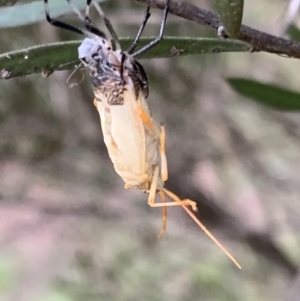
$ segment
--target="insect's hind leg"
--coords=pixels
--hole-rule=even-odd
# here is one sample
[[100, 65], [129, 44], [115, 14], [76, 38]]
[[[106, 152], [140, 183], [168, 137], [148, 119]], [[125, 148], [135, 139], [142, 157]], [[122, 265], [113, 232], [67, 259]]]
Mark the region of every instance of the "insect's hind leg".
[[197, 209], [196, 202], [187, 199], [185, 200], [181, 200], [178, 196], [171, 192], [163, 188], [163, 192], [168, 196], [174, 200], [177, 204], [181, 204], [183, 208], [195, 222], [205, 233], [222, 251], [226, 254], [239, 269], [241, 269], [241, 266], [237, 261], [231, 254], [216, 238], [197, 218], [193, 212], [183, 204], [182, 204], [183, 201], [189, 202], [189, 205], [191, 205], [193, 210], [197, 212]]
[[172, 199], [175, 201], [170, 203], [175, 205], [172, 206], [191, 206], [194, 211], [197, 211], [197, 203], [194, 201], [187, 199], [182, 200], [176, 195], [170, 191], [166, 189], [163, 189], [163, 192]]
[[193, 201], [186, 199], [187, 200], [182, 200], [174, 194], [168, 190], [164, 189], [161, 191], [163, 192], [172, 199], [174, 200], [173, 202], [169, 202], [155, 203], [155, 196], [157, 191], [157, 187], [159, 175], [159, 166], [156, 166], [155, 168], [153, 177], [149, 193], [148, 202], [149, 206], [154, 207], [161, 207], [182, 206], [191, 206], [194, 211], [197, 211], [197, 203]]
[[[159, 176], [159, 166], [156, 166], [154, 172], [149, 193], [148, 202], [149, 206], [154, 207], [162, 207], [163, 209], [163, 221], [162, 228], [158, 236], [160, 238], [164, 233], [166, 229], [167, 219], [167, 207], [172, 206], [184, 206], [184, 208], [186, 208], [185, 206], [191, 206], [193, 210], [197, 210], [196, 204], [197, 203], [190, 200], [180, 200], [177, 196], [165, 189], [158, 191], [159, 194], [162, 200], [162, 203], [155, 203], [155, 197], [156, 195]], [[166, 194], [174, 200], [174, 202], [166, 202]]]
[[[158, 236], [159, 239], [164, 233], [165, 233], [167, 224], [167, 208], [165, 205], [163, 208], [162, 206], [163, 212], [163, 218], [162, 216], [163, 221], [161, 230]], [[166, 199], [165, 194], [161, 191], [159, 191], [159, 194], [161, 198], [163, 203], [166, 203]]]
[[167, 181], [168, 177], [167, 159], [166, 157], [165, 148], [165, 139], [166, 135], [165, 132], [165, 128], [162, 124], [161, 126], [160, 139], [160, 148], [161, 166], [161, 177], [164, 182]]
[[165, 29], [165, 26], [169, 9], [169, 6], [170, 0], [165, 0], [165, 7], [163, 17], [161, 24], [160, 30], [159, 34], [156, 39], [155, 39], [148, 44], [143, 47], [132, 54], [134, 56], [140, 55], [141, 54], [157, 45], [163, 38]]
[[[157, 206], [152, 206], [154, 205], [155, 197], [157, 189], [158, 178], [159, 174], [159, 170], [158, 166], [156, 166], [153, 177], [150, 189], [150, 191], [148, 199], [148, 204], [152, 207], [159, 207]], [[163, 221], [161, 230], [158, 236], [159, 239], [162, 235], [163, 235], [166, 230], [167, 220], [167, 210], [166, 206], [163, 205], [166, 204], [166, 199], [165, 195], [163, 191], [160, 191], [158, 192], [162, 200], [162, 203], [158, 203], [163, 206], [158, 206], [163, 208]]]

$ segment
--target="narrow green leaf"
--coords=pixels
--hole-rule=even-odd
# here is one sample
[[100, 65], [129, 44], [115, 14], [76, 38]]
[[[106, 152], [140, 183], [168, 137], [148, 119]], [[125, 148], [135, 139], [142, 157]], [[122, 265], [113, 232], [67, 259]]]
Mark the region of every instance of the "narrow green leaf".
[[[159, 44], [159, 45], [143, 54], [143, 55], [138, 58], [158, 58], [178, 56], [187, 55], [191, 55], [209, 53], [232, 52], [246, 52], [251, 50], [252, 46], [244, 42], [239, 41], [235, 40], [221, 40], [217, 38], [205, 38], [183, 37], [165, 37]], [[139, 47], [142, 47], [151, 41], [155, 37], [140, 39]], [[124, 41], [123, 49], [127, 49], [132, 42], [131, 38]]]
[[56, 43], [36, 46], [26, 49], [7, 53], [0, 55], [0, 77], [4, 78], [4, 79], [17, 76], [21, 76], [29, 74], [44, 72], [51, 72], [57, 70], [62, 70], [72, 68], [78, 61], [77, 48], [80, 42], [78, 41], [72, 41], [70, 42]]
[[286, 111], [300, 111], [300, 93], [296, 92], [270, 84], [261, 83], [250, 79], [234, 78], [228, 78], [227, 81], [233, 89], [242, 95], [250, 98], [257, 102], [262, 104], [279, 110]]
[[300, 30], [293, 24], [289, 26], [287, 30], [287, 33], [292, 40], [296, 41], [300, 41]]
[[[73, 68], [79, 62], [78, 59], [77, 49], [81, 41], [71, 41], [35, 46], [27, 49], [6, 53], [0, 55], [0, 78], [8, 78], [42, 72], [50, 72], [58, 70], [64, 70]], [[165, 37], [158, 46], [150, 50], [138, 58], [157, 58], [196, 54], [227, 52], [234, 52], [249, 51], [252, 47], [248, 44], [234, 40], [225, 40], [206, 38], [191, 38]], [[127, 38], [121, 38], [121, 44], [123, 49], [127, 49], [133, 41], [133, 39]], [[154, 37], [149, 37], [140, 39], [139, 47], [142, 47], [154, 39]]]
[[[45, 20], [45, 9], [43, 0], [30, 3], [6, 7], [0, 9], [0, 29], [7, 28], [17, 27], [31, 24]], [[49, 2], [50, 14], [52, 18], [56, 18], [62, 15], [67, 14], [73, 11], [70, 5], [68, 5], [67, 1], [61, 0], [53, 0]], [[86, 7], [86, 1], [78, 0], [73, 0], [77, 7], [81, 10]], [[97, 0], [97, 2], [103, 2], [106, 0]]]
[[244, 0], [214, 0], [214, 5], [217, 11], [220, 18], [221, 22], [224, 27], [227, 34], [232, 38], [236, 38], [240, 29], [242, 21]]

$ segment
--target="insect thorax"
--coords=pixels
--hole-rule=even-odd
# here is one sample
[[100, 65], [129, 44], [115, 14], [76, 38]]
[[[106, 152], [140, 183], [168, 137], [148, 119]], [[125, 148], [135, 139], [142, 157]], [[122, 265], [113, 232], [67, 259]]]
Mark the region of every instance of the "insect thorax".
[[127, 53], [119, 50], [112, 50], [111, 42], [103, 38], [92, 39], [86, 38], [82, 43], [78, 49], [79, 57], [85, 66], [89, 68], [93, 86], [105, 96], [109, 105], [121, 105], [124, 103], [123, 92], [127, 89], [133, 89], [137, 99], [141, 92], [145, 98], [148, 96], [148, 81], [147, 76], [142, 65]]

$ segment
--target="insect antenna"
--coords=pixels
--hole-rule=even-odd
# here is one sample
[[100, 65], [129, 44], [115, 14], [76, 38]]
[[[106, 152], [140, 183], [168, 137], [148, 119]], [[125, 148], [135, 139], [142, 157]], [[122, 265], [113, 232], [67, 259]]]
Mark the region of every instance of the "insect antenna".
[[[166, 22], [169, 9], [169, 6], [170, 0], [166, 0], [166, 2], [163, 17], [161, 24], [160, 29], [159, 35], [152, 41], [148, 44], [143, 47], [132, 54], [132, 56], [136, 56], [141, 54], [149, 50], [155, 46], [162, 40], [164, 35], [165, 27]], [[137, 36], [134, 42], [135, 43], [137, 44], [141, 35], [142, 32], [145, 26], [147, 21], [146, 22], [144, 21], [142, 24]], [[145, 18], [145, 20], [148, 20], [148, 19]], [[135, 45], [134, 49], [136, 47]]]
[[77, 86], [83, 82], [84, 78], [84, 72], [81, 79], [79, 82], [77, 82], [69, 83], [71, 79], [74, 75], [83, 65], [83, 63], [80, 63], [72, 72], [68, 78], [67, 79], [67, 84], [69, 84], [69, 89], [71, 89]]

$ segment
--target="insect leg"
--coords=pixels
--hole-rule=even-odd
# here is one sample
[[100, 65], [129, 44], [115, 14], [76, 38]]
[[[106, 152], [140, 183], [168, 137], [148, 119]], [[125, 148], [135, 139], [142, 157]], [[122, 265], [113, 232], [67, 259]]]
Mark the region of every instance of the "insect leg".
[[144, 18], [138, 32], [134, 41], [130, 47], [128, 48], [127, 52], [130, 54], [132, 54], [136, 47], [138, 43], [142, 33], [151, 14], [150, 13], [150, 6], [147, 6], [146, 12], [145, 13]]
[[86, 12], [86, 16], [88, 16], [91, 3], [93, 3], [93, 4], [101, 17], [102, 17], [107, 28], [110, 34], [114, 41], [117, 50], [120, 50], [121, 48], [118, 36], [117, 35], [109, 19], [108, 19], [98, 3], [92, 0], [87, 0]]
[[[76, 13], [78, 17], [83, 23], [83, 24], [88, 31], [100, 37], [106, 38], [106, 35], [101, 31], [93, 25], [88, 15], [87, 14], [84, 18], [81, 13], [74, 3], [73, 0], [66, 0], [72, 8], [75, 13]], [[85, 35], [90, 36], [86, 33], [85, 31]]]
[[161, 165], [161, 177], [164, 182], [168, 179], [168, 175], [167, 160], [165, 150], [165, 139], [166, 135], [165, 132], [165, 128], [162, 124], [161, 126], [160, 141], [160, 147]]
[[159, 130], [158, 129], [152, 119], [150, 115], [144, 110], [143, 109], [139, 102], [138, 104], [137, 107], [137, 109], [139, 116], [144, 124], [145, 125], [148, 127], [159, 136], [160, 136]]
[[45, 8], [45, 12], [47, 21], [52, 25], [58, 27], [74, 32], [80, 34], [84, 35], [87, 33], [83, 30], [78, 28], [60, 21], [55, 19], [53, 19], [50, 17], [49, 10], [48, 0], [44, 0]]
[[165, 189], [161, 190], [172, 199], [174, 200], [173, 202], [169, 202], [155, 203], [155, 197], [157, 189], [157, 185], [159, 176], [159, 168], [158, 164], [155, 168], [149, 193], [148, 202], [149, 206], [154, 207], [160, 207], [181, 206], [191, 206], [194, 211], [198, 210], [197, 209], [197, 205], [196, 202], [189, 200], [188, 199], [184, 200], [179, 199], [176, 195]]
[[[171, 198], [178, 204], [181, 204], [183, 208], [195, 222], [205, 233], [225, 254], [240, 270], [241, 266], [237, 261], [231, 254], [217, 239], [199, 220], [192, 211], [188, 208], [187, 208], [185, 204], [182, 204], [182, 202], [186, 201], [194, 203], [196, 203], [190, 200], [182, 200], [177, 196], [173, 193], [163, 188], [163, 192]], [[197, 208], [194, 208], [192, 204], [190, 204], [192, 207], [195, 212]]]
[[147, 45], [146, 45], [132, 54], [134, 56], [135, 56], [139, 55], [152, 48], [160, 42], [163, 38], [165, 27], [166, 22], [169, 9], [169, 6], [170, 0], [166, 0], [166, 1], [163, 18], [162, 21], [159, 34], [156, 39], [155, 39], [152, 41]]
[[[163, 219], [162, 217], [163, 221], [162, 228], [158, 236], [159, 239], [162, 236], [166, 230], [167, 220], [167, 208], [165, 205], [163, 208], [162, 206], [163, 212]], [[159, 194], [161, 198], [163, 203], [166, 203], [166, 198], [164, 192], [160, 191], [159, 190]]]

